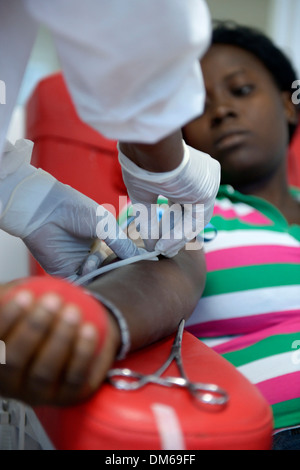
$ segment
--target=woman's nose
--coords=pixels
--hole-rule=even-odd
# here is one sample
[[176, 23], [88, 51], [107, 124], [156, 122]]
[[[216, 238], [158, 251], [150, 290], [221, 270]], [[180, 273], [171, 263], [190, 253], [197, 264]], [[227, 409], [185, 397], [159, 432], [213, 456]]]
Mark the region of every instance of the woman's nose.
[[225, 119], [232, 118], [236, 117], [237, 114], [235, 109], [230, 102], [226, 102], [222, 101], [223, 102], [217, 102], [212, 105], [211, 116], [211, 125], [214, 126], [218, 125], [224, 121]]

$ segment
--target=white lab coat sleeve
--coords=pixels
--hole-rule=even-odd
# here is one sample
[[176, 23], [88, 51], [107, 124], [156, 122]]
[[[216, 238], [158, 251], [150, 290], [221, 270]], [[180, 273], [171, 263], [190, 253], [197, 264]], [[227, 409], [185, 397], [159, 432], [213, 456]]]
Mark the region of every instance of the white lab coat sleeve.
[[206, 50], [210, 41], [211, 27], [209, 11], [204, 0], [105, 0], [52, 0], [48, 2], [37, 0], [25, 0], [31, 15], [39, 22], [45, 24], [52, 33], [55, 42], [64, 76], [80, 116], [86, 122], [108, 138], [125, 141], [154, 142], [166, 136], [202, 112], [205, 94], [199, 60]]
[[36, 22], [29, 14], [22, 0], [0, 1], [0, 79], [1, 90], [0, 97], [0, 169], [1, 167], [1, 156], [5, 145], [7, 133], [11, 119], [13, 111], [17, 101], [27, 63], [37, 34], [38, 26]]

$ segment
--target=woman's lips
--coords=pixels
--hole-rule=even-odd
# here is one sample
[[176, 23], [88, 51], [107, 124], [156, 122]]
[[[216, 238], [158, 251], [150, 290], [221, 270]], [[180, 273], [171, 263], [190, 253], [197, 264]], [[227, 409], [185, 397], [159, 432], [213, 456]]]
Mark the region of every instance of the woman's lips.
[[215, 148], [218, 150], [226, 150], [232, 148], [241, 144], [245, 141], [247, 134], [245, 131], [233, 131], [225, 134], [218, 138], [215, 142]]

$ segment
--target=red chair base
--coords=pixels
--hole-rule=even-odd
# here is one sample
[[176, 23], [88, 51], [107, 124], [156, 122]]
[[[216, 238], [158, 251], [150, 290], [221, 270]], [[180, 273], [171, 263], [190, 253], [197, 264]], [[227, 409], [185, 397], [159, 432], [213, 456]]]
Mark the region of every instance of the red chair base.
[[[270, 408], [255, 386], [251, 384], [228, 362], [189, 333], [184, 331], [182, 347], [183, 363], [189, 379], [199, 382], [214, 383], [226, 390], [229, 395], [229, 401], [224, 407], [198, 404], [186, 389], [149, 384], [138, 390], [132, 391], [120, 391], [107, 382], [101, 388], [88, 402], [75, 407], [65, 408], [40, 407], [35, 410], [40, 421], [56, 449], [61, 450], [267, 450], [271, 448], [273, 420]], [[115, 363], [116, 367], [126, 367], [144, 373], [152, 373], [161, 366], [168, 356], [174, 338], [172, 336], [140, 351], [132, 354], [126, 360]], [[178, 375], [177, 365], [173, 363], [163, 376]]]

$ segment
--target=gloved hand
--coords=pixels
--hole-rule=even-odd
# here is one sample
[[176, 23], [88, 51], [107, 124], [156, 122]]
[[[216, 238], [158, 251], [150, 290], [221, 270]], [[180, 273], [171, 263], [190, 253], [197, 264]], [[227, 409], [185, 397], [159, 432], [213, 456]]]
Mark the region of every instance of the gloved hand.
[[[168, 257], [172, 257], [191, 240], [200, 233], [209, 222], [212, 216], [215, 199], [219, 188], [220, 180], [220, 163], [208, 155], [184, 144], [184, 155], [183, 160], [179, 167], [172, 171], [163, 173], [153, 173], [142, 169], [125, 156], [119, 149], [119, 161], [121, 165], [124, 182], [135, 211], [137, 215], [136, 220], [137, 227], [148, 251], [155, 250]], [[169, 206], [164, 212], [159, 226], [156, 212], [157, 200], [159, 195], [167, 197]]]
[[[0, 228], [12, 235], [22, 238], [27, 247], [40, 264], [49, 274], [62, 277], [73, 275], [80, 267], [89, 254], [92, 245], [95, 240], [101, 237], [120, 259], [136, 256], [140, 252], [133, 242], [129, 240], [119, 227], [114, 216], [103, 207], [71, 187], [59, 182], [48, 173], [29, 164], [32, 144], [23, 140], [13, 146], [9, 143], [3, 156], [3, 163], [0, 169], [0, 197], [2, 208], [0, 216]], [[98, 268], [93, 257], [94, 264], [91, 269]], [[100, 258], [98, 264], [102, 262]]]

